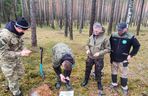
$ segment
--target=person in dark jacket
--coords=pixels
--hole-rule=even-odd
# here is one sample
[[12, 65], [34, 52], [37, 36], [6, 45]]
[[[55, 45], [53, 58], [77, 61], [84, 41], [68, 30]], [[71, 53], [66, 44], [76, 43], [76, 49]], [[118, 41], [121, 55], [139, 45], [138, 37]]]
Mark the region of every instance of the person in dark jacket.
[[[132, 33], [128, 32], [127, 24], [123, 22], [117, 25], [117, 31], [119, 32], [116, 32], [112, 33], [111, 38], [110, 36], [111, 52], [110, 56], [111, 60], [111, 67], [112, 75], [111, 73], [112, 81], [111, 86], [112, 88], [116, 88], [118, 84], [117, 83], [117, 73], [119, 68], [121, 71], [121, 84], [123, 91], [123, 92], [126, 96], [128, 93], [128, 88], [127, 84], [128, 80], [128, 69], [127, 71], [128, 66], [128, 62], [132, 57], [136, 55], [139, 50], [140, 46], [139, 42], [136, 38]], [[132, 51], [131, 49], [132, 47]]]
[[[62, 82], [66, 84], [67, 90], [71, 90], [72, 88], [71, 84], [70, 83], [70, 77], [72, 69], [72, 67], [74, 64], [75, 63], [73, 54], [71, 48], [69, 48], [69, 46], [64, 43], [57, 43], [52, 49], [52, 58], [53, 56], [52, 60], [53, 64], [53, 68], [54, 70], [57, 75], [57, 83], [55, 85], [56, 88], [59, 89], [60, 89], [61, 85]], [[62, 73], [61, 67], [64, 71], [64, 73]]]

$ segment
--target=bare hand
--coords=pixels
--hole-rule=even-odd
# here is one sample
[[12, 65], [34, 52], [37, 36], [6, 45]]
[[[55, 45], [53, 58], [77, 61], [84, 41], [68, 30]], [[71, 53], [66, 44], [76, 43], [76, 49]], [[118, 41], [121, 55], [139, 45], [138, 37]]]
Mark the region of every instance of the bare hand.
[[71, 79], [67, 76], [65, 80], [67, 84], [70, 80]]
[[100, 55], [99, 52], [97, 52], [92, 56], [97, 57]]
[[69, 81], [70, 81], [70, 79], [67, 75], [66, 79]]
[[128, 55], [127, 60], [129, 61], [131, 59], [131, 55]]
[[87, 55], [90, 54], [90, 50], [87, 50], [86, 53]]
[[25, 49], [21, 51], [21, 56], [29, 56], [32, 51], [28, 50], [29, 49]]
[[66, 79], [64, 75], [62, 74], [60, 74], [60, 78], [63, 83], [66, 83], [65, 79]]

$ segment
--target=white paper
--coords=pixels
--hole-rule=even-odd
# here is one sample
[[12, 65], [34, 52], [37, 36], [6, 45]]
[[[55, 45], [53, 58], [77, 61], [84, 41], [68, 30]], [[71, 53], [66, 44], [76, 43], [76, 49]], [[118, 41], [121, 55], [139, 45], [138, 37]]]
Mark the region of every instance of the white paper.
[[61, 91], [59, 95], [60, 96], [74, 96], [74, 91]]

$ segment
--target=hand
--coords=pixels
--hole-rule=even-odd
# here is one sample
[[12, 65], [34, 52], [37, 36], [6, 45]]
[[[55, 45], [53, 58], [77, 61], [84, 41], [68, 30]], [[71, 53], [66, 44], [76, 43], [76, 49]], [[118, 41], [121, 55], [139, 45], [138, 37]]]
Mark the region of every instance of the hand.
[[67, 84], [70, 80], [71, 79], [67, 76], [65, 79], [65, 80]]
[[64, 75], [62, 74], [60, 74], [60, 78], [63, 83], [66, 83], [65, 79], [66, 79]]
[[70, 81], [70, 79], [67, 75], [66, 79]]
[[21, 51], [21, 56], [29, 56], [32, 51], [28, 50], [29, 49], [25, 49]]
[[87, 50], [86, 53], [87, 55], [90, 54], [90, 50]]
[[132, 58], [131, 55], [128, 55], [127, 59], [128, 61]]
[[92, 56], [97, 57], [100, 55], [99, 52], [97, 52]]

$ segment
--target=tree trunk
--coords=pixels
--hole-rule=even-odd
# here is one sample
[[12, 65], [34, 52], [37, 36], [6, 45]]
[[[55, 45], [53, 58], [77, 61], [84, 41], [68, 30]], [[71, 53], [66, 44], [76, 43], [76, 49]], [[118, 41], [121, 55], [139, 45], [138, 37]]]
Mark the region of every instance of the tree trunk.
[[60, 13], [60, 17], [59, 26], [61, 30], [63, 26], [63, 0], [60, 0], [60, 5], [61, 3], [60, 7], [61, 5], [60, 9], [61, 7], [60, 11], [61, 9]]
[[69, 26], [68, 21], [68, 12], [67, 1], [69, 0], [65, 0], [65, 37], [69, 36], [68, 35], [68, 24]]
[[15, 20], [17, 20], [17, 0], [14, 0], [13, 5], [13, 9]]
[[32, 47], [36, 47], [37, 46], [37, 42], [36, 29], [36, 16], [35, 18], [36, 14], [35, 16], [36, 12], [35, 1], [34, 0], [30, 0], [30, 14], [31, 18], [30, 16], [31, 20], [31, 28], [32, 32], [31, 37], [32, 41], [31, 44], [32, 42]]
[[103, 0], [100, 0], [99, 9], [99, 11], [98, 22], [102, 23], [101, 20], [101, 16], [102, 10]]
[[54, 30], [55, 28], [54, 22], [55, 18], [55, 10], [56, 12], [55, 0], [52, 0], [52, 18], [51, 22], [52, 20], [51, 24], [52, 22], [51, 26]]
[[132, 15], [133, 2], [133, 0], [129, 0], [128, 3], [129, 1], [128, 7], [128, 11], [126, 21], [127, 25], [127, 29], [128, 28]]
[[77, 1], [78, 6], [76, 7], [78, 7], [77, 16], [77, 29], [79, 29], [80, 23], [80, 13], [81, 7], [80, 2], [82, 1], [78, 0]]
[[111, 11], [110, 19], [108, 29], [108, 35], [111, 34], [112, 30], [113, 19], [114, 11], [115, 4], [115, 0], [112, 0], [112, 4]]
[[140, 0], [142, 1], [141, 7], [140, 14], [138, 21], [137, 30], [137, 35], [139, 35], [140, 28], [142, 16], [144, 3], [144, 0]]
[[114, 32], [116, 30], [116, 26], [118, 22], [119, 15], [120, 5], [120, 0], [116, 0], [115, 4], [114, 17], [114, 30], [113, 28]]
[[71, 40], [73, 40], [73, 0], [69, 0], [68, 3], [69, 1], [69, 13], [68, 11], [69, 15], [69, 29], [70, 35], [69, 33], [70, 39]]
[[49, 0], [46, 0], [46, 11], [45, 11], [47, 15], [46, 20], [48, 26], [49, 24]]
[[107, 13], [106, 8], [107, 10], [107, 5], [106, 7], [107, 3], [108, 2], [104, 2], [106, 1], [104, 0], [102, 2], [102, 8], [101, 19], [101, 23], [104, 24], [105, 24], [105, 21], [107, 17], [106, 15]]
[[3, 2], [4, 1], [0, 0], [0, 27], [1, 29], [2, 17], [3, 11], [2, 13], [3, 7]]
[[84, 8], [85, 0], [81, 0], [81, 6], [82, 6], [81, 10], [82, 8], [81, 13], [80, 23], [79, 32], [82, 33], [83, 26], [84, 14]]
[[52, 8], [53, 12], [52, 10], [53, 14], [53, 18], [55, 19], [56, 15], [56, 4], [55, 0], [52, 0]]
[[29, 20], [29, 12], [28, 5], [26, 0], [21, 0], [21, 4], [22, 12], [22, 17], [28, 18], [26, 19]]
[[92, 0], [92, 3], [91, 14], [90, 27], [89, 32], [89, 36], [91, 36], [93, 32], [93, 26], [95, 19], [95, 17], [96, 13], [95, 15], [96, 11], [96, 0]]

